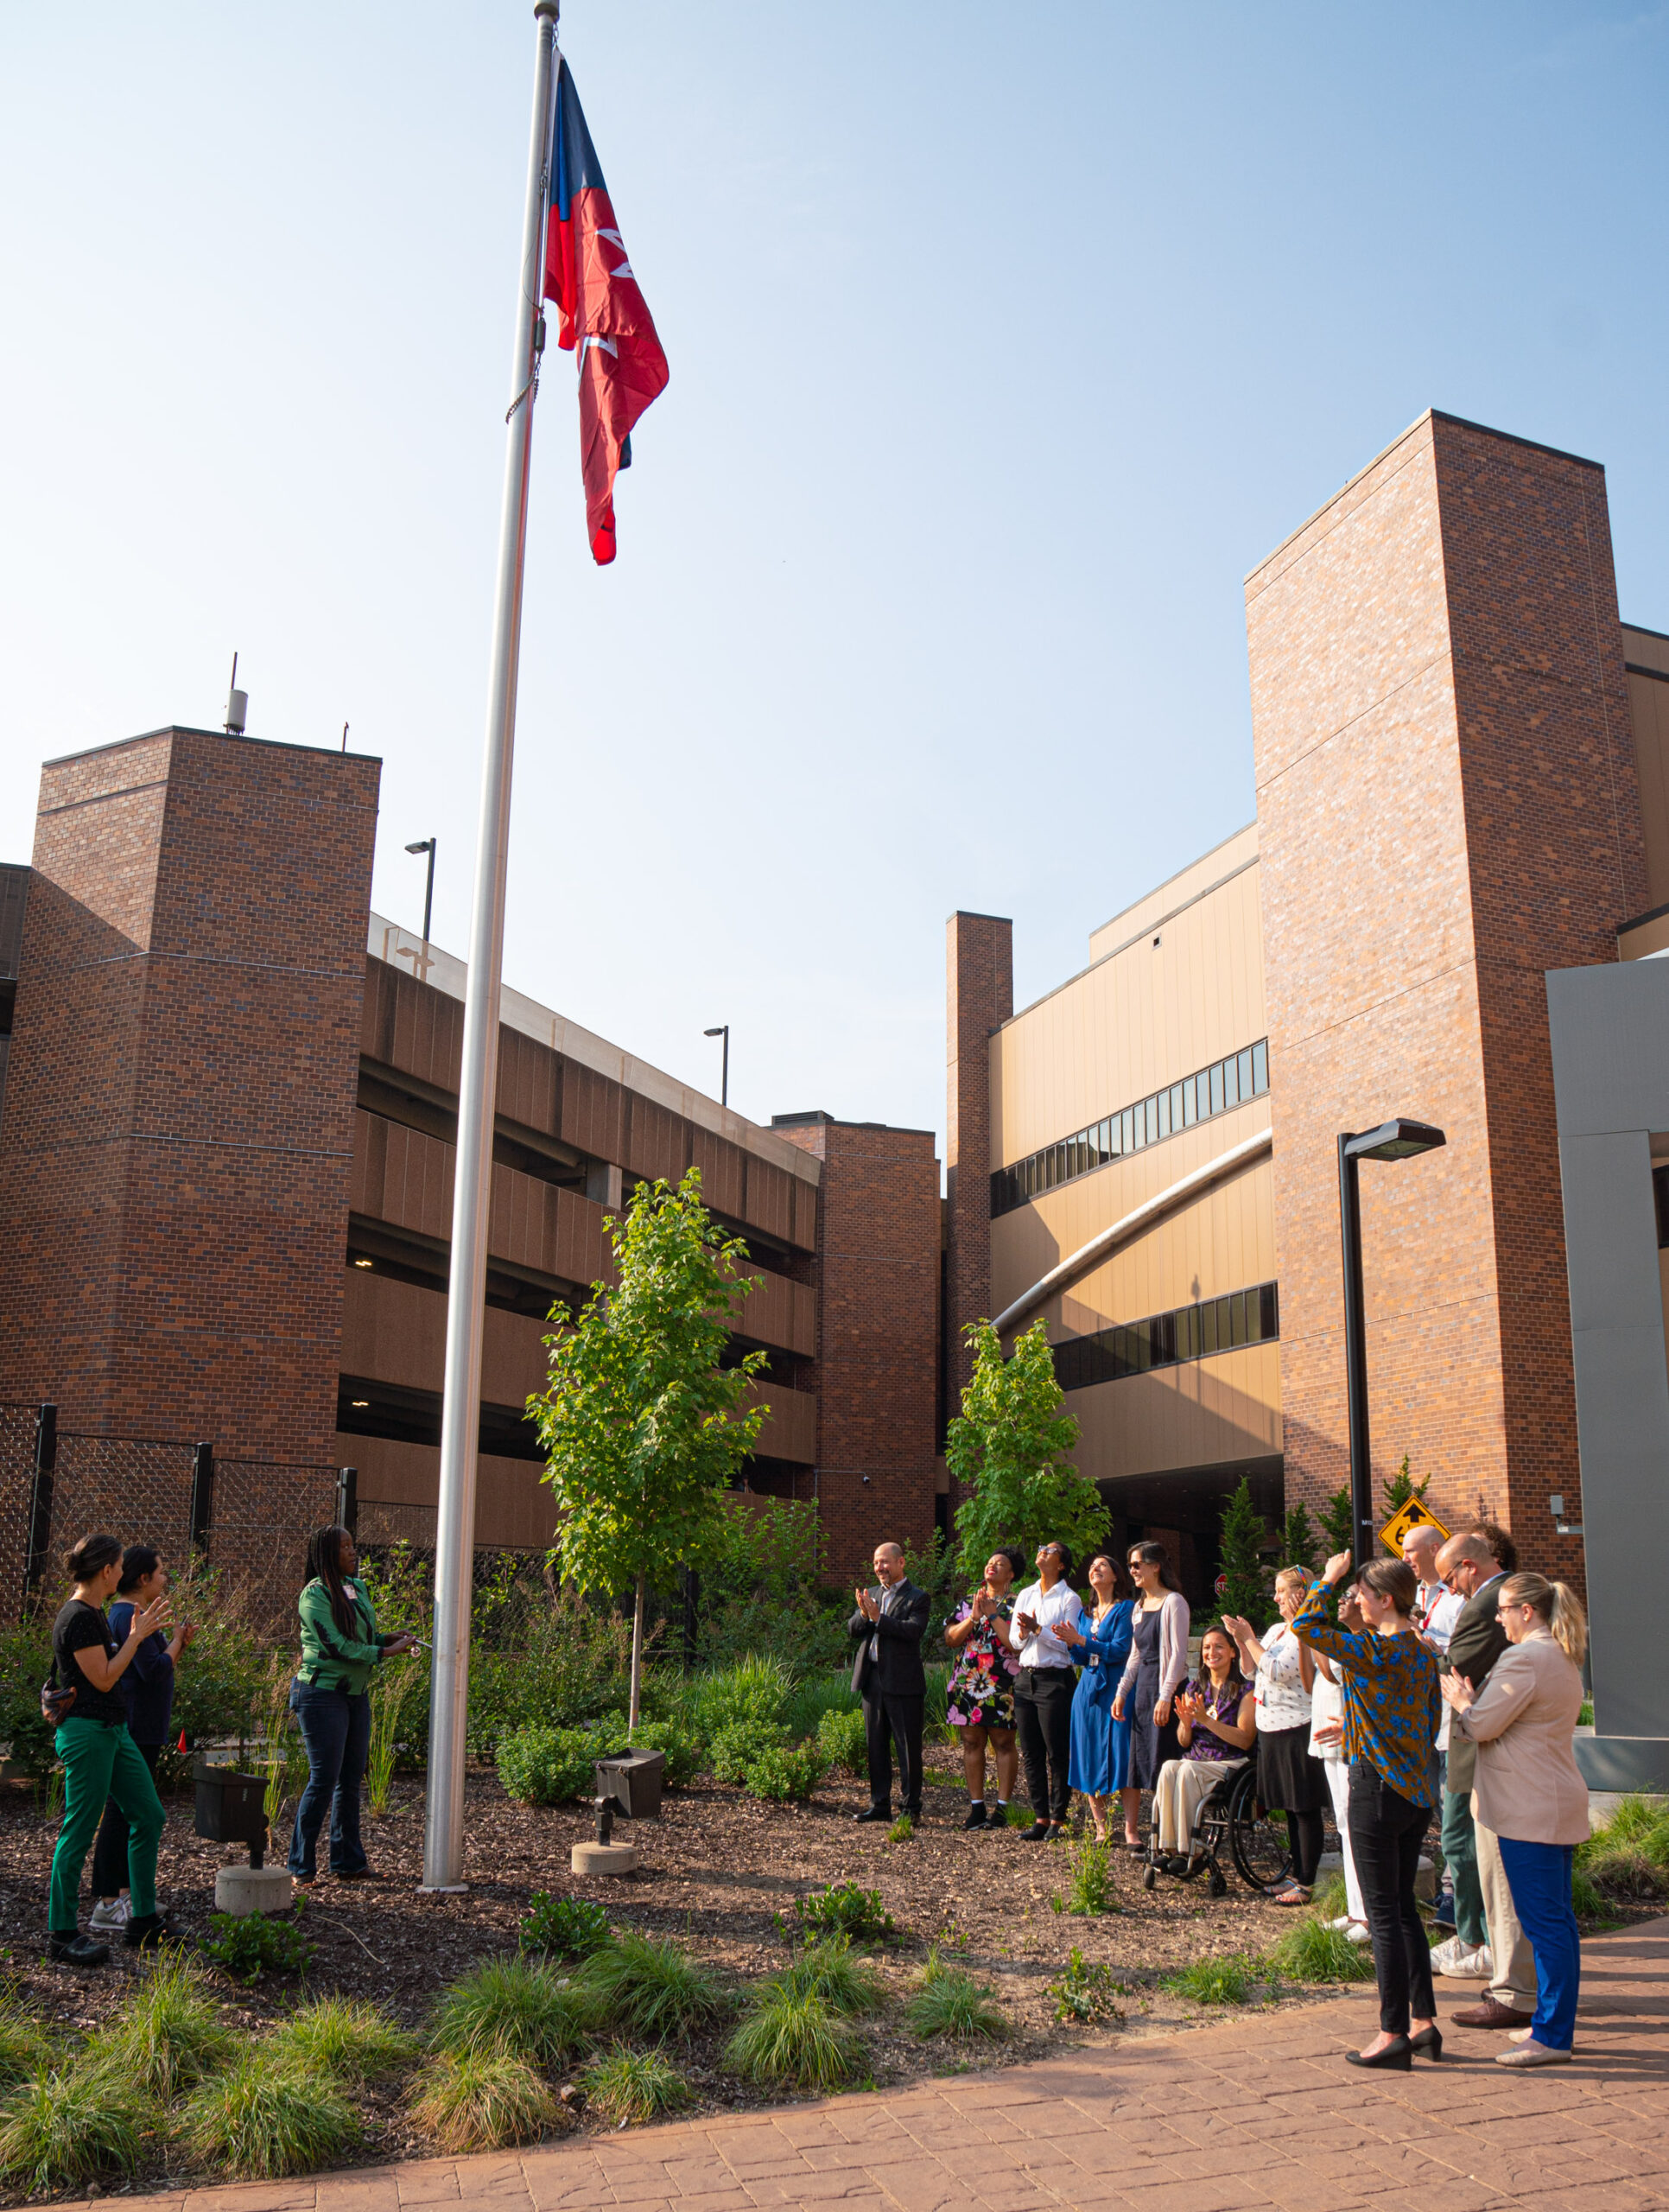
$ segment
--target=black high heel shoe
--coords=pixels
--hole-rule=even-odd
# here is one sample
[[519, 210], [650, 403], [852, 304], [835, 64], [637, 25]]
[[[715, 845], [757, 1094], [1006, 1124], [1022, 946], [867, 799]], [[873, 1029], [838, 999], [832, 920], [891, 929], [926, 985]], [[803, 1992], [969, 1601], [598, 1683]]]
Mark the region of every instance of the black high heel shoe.
[[1441, 2060], [1443, 2053], [1443, 2040], [1440, 2031], [1434, 2025], [1420, 2031], [1410, 2038], [1410, 2050], [1412, 2055], [1427, 2058], [1435, 2063]]
[[1363, 2068], [1406, 2071], [1412, 2071], [1412, 2045], [1406, 2035], [1398, 2037], [1374, 2056], [1366, 2057], [1355, 2050], [1346, 2053], [1347, 2063]]

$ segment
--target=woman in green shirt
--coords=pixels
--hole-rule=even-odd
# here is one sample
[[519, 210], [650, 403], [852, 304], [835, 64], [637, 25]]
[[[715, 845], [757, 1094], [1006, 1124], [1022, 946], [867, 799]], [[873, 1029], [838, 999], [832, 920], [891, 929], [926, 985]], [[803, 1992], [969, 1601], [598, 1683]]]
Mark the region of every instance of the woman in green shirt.
[[355, 1879], [368, 1871], [360, 1834], [359, 1797], [370, 1741], [369, 1681], [382, 1658], [416, 1649], [416, 1637], [379, 1634], [371, 1599], [355, 1577], [358, 1563], [354, 1540], [346, 1529], [333, 1525], [315, 1531], [308, 1544], [306, 1583], [298, 1599], [302, 1657], [289, 1700], [307, 1747], [309, 1780], [297, 1808], [288, 1868], [299, 1885], [310, 1885], [317, 1879], [315, 1849], [327, 1808], [331, 1812], [330, 1866], [337, 1878]]

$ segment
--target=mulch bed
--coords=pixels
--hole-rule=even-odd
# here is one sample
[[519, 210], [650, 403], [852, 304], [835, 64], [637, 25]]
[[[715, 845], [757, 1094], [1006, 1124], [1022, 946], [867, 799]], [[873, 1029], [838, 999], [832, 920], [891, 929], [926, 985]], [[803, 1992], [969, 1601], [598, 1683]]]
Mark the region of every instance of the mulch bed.
[[[630, 1878], [577, 1880], [568, 1873], [569, 1845], [593, 1833], [582, 1809], [528, 1808], [508, 1800], [491, 1769], [472, 1770], [466, 1784], [465, 1896], [420, 1896], [424, 1804], [421, 1778], [397, 1781], [386, 1817], [365, 1823], [375, 1876], [353, 1884], [322, 1878], [304, 1908], [304, 1929], [318, 1947], [306, 1989], [371, 1999], [413, 2026], [422, 2024], [434, 1993], [485, 1957], [510, 1950], [535, 1891], [600, 1899], [617, 1924], [675, 1936], [738, 1984], [758, 1978], [788, 1959], [795, 1897], [823, 1883], [850, 1879], [879, 1891], [899, 1932], [873, 1955], [901, 1997], [932, 1947], [989, 1982], [1018, 2031], [1007, 2044], [977, 2049], [917, 2041], [892, 2012], [864, 2027], [878, 2088], [932, 2075], [1014, 2063], [1121, 2033], [1154, 2033], [1215, 2016], [1158, 1986], [1159, 1976], [1205, 1956], [1266, 1950], [1291, 1916], [1232, 1880], [1222, 1900], [1165, 1878], [1145, 1893], [1137, 1860], [1115, 1853], [1116, 1914], [1080, 1918], [1054, 1909], [1069, 1894], [1070, 1868], [1063, 1847], [1024, 1843], [1018, 1831], [964, 1833], [961, 1777], [930, 1749], [926, 1817], [911, 1841], [890, 1843], [885, 1827], [853, 1823], [867, 1792], [831, 1776], [806, 1806], [771, 1806], [707, 1782], [670, 1796], [659, 1821], [625, 1825], [616, 1834], [640, 1845], [645, 1864]], [[91, 2030], [120, 2002], [136, 1967], [119, 1948], [107, 1968], [83, 1974], [48, 1966], [43, 1955], [47, 1876], [55, 1826], [21, 1788], [0, 1797], [0, 1952], [18, 1999], [67, 2027]], [[194, 1837], [190, 1795], [172, 1801], [158, 1872], [162, 1906], [189, 1936], [206, 1936], [215, 1871], [242, 1854]], [[1096, 2029], [1058, 2024], [1049, 1991], [1074, 1946], [1118, 1978], [1120, 2018]], [[676, 2053], [701, 2113], [780, 2101], [724, 2070], [720, 2055], [727, 2027]], [[393, 2093], [368, 2105], [365, 2163], [424, 2153]], [[249, 1987], [214, 1975], [232, 2018], [258, 2028], [294, 2003], [299, 1985], [265, 1978]], [[138, 2186], [164, 2186], [161, 2167]]]

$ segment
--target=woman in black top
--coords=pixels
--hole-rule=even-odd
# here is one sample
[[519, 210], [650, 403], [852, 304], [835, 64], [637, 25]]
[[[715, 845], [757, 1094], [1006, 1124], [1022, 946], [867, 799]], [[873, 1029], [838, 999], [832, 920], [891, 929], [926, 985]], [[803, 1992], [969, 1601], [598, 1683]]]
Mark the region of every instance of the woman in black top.
[[[135, 1653], [119, 1685], [130, 1737], [155, 1779], [161, 1753], [170, 1738], [175, 1663], [194, 1639], [194, 1624], [185, 1620], [169, 1638], [162, 1629], [154, 1630]], [[96, 1940], [124, 1933], [131, 1911], [128, 1878], [130, 1829], [126, 1816], [112, 1797], [107, 1803], [93, 1850], [91, 1884], [95, 1903], [87, 1932]], [[111, 1639], [124, 1644], [133, 1613], [157, 1603], [168, 1591], [168, 1572], [156, 1549], [136, 1543], [124, 1550], [116, 1602], [109, 1610]]]
[[82, 1869], [107, 1799], [114, 1797], [129, 1822], [129, 1870], [132, 1910], [124, 1936], [130, 1948], [149, 1948], [176, 1935], [156, 1910], [155, 1880], [157, 1847], [167, 1819], [150, 1773], [130, 1735], [119, 1683], [145, 1638], [167, 1622], [167, 1596], [132, 1615], [125, 1641], [113, 1645], [105, 1609], [120, 1578], [124, 1550], [114, 1537], [101, 1534], [84, 1537], [66, 1557], [73, 1591], [54, 1622], [53, 1643], [55, 1686], [75, 1693], [56, 1730], [55, 1746], [66, 1771], [66, 1805], [50, 1872], [48, 1956], [79, 1967], [103, 1964], [109, 1947], [80, 1936], [77, 1923]]

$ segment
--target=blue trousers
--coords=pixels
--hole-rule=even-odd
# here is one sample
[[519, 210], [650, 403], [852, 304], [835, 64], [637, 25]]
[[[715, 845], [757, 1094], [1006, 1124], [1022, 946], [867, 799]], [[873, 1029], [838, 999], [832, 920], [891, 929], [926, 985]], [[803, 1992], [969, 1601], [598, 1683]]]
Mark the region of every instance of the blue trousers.
[[1533, 2040], [1553, 2049], [1570, 2050], [1573, 2043], [1580, 1974], [1578, 1930], [1571, 1897], [1574, 1847], [1500, 1837], [1499, 1845], [1517, 1914], [1532, 1948], [1537, 1974], [1538, 1998], [1532, 2029]]
[[360, 1835], [360, 1790], [367, 1761], [370, 1735], [370, 1700], [367, 1694], [355, 1696], [297, 1680], [292, 1686], [289, 1704], [296, 1717], [308, 1756], [309, 1778], [297, 1808], [288, 1863], [290, 1874], [307, 1881], [314, 1878], [316, 1845], [327, 1808], [331, 1815], [329, 1859], [332, 1872], [353, 1874], [364, 1871], [368, 1864]]

